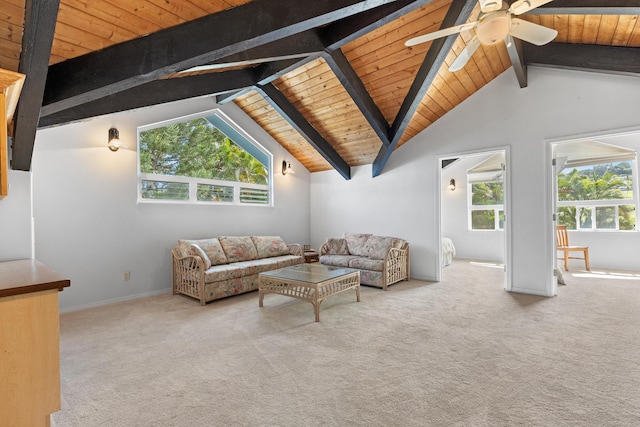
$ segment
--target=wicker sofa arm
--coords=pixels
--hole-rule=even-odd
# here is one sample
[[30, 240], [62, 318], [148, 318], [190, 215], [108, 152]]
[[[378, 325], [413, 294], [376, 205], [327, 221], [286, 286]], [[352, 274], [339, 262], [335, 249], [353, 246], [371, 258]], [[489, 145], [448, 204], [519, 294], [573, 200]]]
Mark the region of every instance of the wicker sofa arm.
[[289, 250], [289, 254], [292, 255], [303, 257], [304, 255], [302, 245], [298, 244], [290, 244], [288, 245], [287, 245]]
[[324, 255], [328, 253], [329, 249], [328, 245], [325, 242], [320, 248], [320, 256]]
[[189, 295], [200, 300], [201, 305], [205, 305], [204, 284], [204, 280], [205, 268], [204, 263], [199, 256], [188, 255], [183, 257], [179, 256], [174, 248], [172, 251], [173, 264], [173, 281], [172, 288], [173, 294], [182, 293]]
[[407, 242], [400, 248], [390, 248], [386, 255], [384, 265], [384, 278], [383, 289], [386, 289], [388, 285], [402, 280], [410, 280], [409, 251], [409, 246]]

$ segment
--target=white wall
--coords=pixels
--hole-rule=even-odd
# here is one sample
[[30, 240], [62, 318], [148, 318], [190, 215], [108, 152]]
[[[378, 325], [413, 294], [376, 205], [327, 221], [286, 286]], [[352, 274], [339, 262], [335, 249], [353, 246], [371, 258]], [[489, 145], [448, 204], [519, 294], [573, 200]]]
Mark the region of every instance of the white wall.
[[[280, 235], [288, 243], [309, 243], [309, 173], [264, 131], [232, 103], [220, 108], [273, 154], [275, 207], [200, 206], [169, 204], [137, 204], [136, 191], [137, 173], [136, 138], [138, 126], [212, 109], [218, 107], [211, 98], [206, 97], [101, 117], [78, 123], [42, 130], [37, 133], [33, 164], [33, 186], [36, 246], [35, 253], [37, 258], [71, 279], [71, 287], [59, 296], [62, 310], [70, 310], [122, 299], [166, 291], [171, 285], [171, 264], [170, 251], [180, 238], [204, 238], [222, 235]], [[108, 128], [117, 126], [121, 138], [129, 147], [114, 153], [106, 148]], [[282, 176], [280, 166], [284, 158], [291, 161], [296, 175]], [[122, 281], [125, 271], [130, 271], [130, 281]]]
[[[550, 170], [549, 140], [567, 136], [640, 125], [636, 107], [640, 92], [640, 80], [635, 77], [529, 67], [528, 88], [520, 89], [512, 71], [508, 70], [395, 152], [380, 177], [371, 179], [371, 166], [355, 168], [351, 181], [345, 181], [333, 171], [311, 174], [311, 242], [318, 247], [327, 236], [337, 236], [346, 231], [381, 233], [406, 238], [411, 244], [411, 273], [414, 278], [435, 279], [437, 270], [438, 230], [436, 195], [439, 170], [437, 158], [451, 154], [510, 146], [510, 170], [509, 183], [511, 188], [512, 264], [511, 274], [514, 291], [551, 296], [555, 292], [551, 272], [554, 265], [553, 241], [554, 237], [549, 194]], [[622, 246], [637, 248], [640, 236], [636, 232], [627, 238]]]
[[33, 257], [32, 209], [31, 192], [32, 173], [28, 172], [9, 170], [7, 178], [9, 187], [7, 196], [0, 201], [0, 261], [6, 261], [29, 258]]
[[[441, 213], [442, 235], [451, 239], [456, 249], [456, 258], [500, 262], [504, 262], [504, 232], [500, 230], [470, 230], [468, 226], [468, 198], [467, 171], [491, 155], [466, 155], [443, 170], [441, 177]], [[456, 182], [456, 188], [453, 192], [448, 189], [449, 181], [453, 178]]]

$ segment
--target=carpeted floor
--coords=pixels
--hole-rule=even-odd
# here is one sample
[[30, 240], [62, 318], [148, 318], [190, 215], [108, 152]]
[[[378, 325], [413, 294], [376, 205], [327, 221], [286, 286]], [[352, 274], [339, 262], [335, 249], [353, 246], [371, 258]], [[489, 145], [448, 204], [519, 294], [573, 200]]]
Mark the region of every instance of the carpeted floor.
[[320, 323], [314, 323], [312, 304], [276, 295], [265, 295], [265, 306], [259, 309], [257, 292], [217, 301], [201, 307], [197, 301], [182, 296], [160, 295], [61, 315], [61, 344], [62, 410], [52, 416], [53, 427], [135, 426], [633, 426], [640, 426], [640, 274], [593, 272], [579, 278], [579, 272], [564, 273], [567, 286], [560, 286], [557, 298], [547, 298], [508, 293], [503, 290], [501, 269], [458, 259], [444, 270], [442, 283], [404, 282], [391, 286], [387, 292], [363, 286], [361, 303], [355, 303], [355, 292], [346, 292], [323, 302]]

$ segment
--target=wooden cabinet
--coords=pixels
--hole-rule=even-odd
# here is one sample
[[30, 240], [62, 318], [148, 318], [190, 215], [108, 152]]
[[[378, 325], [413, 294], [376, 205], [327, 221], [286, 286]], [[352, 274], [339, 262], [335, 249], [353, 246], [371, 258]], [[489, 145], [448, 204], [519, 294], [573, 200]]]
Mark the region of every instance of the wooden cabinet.
[[12, 118], [25, 79], [25, 75], [8, 70], [0, 69], [0, 199], [4, 198], [8, 193], [7, 170], [8, 172], [8, 156], [7, 137], [8, 125]]
[[0, 424], [5, 427], [42, 426], [49, 426], [50, 414], [60, 409], [60, 366], [58, 292], [70, 285], [70, 281], [64, 278], [38, 261], [29, 259], [0, 263]]

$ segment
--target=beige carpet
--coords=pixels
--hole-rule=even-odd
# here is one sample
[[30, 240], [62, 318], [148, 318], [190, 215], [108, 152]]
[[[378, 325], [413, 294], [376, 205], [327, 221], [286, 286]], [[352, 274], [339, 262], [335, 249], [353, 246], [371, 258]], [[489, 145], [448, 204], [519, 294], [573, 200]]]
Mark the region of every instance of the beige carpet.
[[640, 425], [640, 275], [593, 274], [581, 279], [566, 273], [567, 286], [560, 286], [558, 298], [546, 298], [508, 293], [502, 289], [501, 270], [458, 260], [444, 270], [443, 283], [405, 282], [391, 286], [387, 292], [363, 286], [361, 303], [355, 303], [355, 292], [344, 293], [323, 302], [320, 323], [314, 323], [312, 304], [269, 294], [259, 309], [257, 292], [210, 303], [204, 307], [190, 298], [166, 294], [61, 315], [62, 410], [52, 416], [53, 427], [132, 426], [636, 426]]

